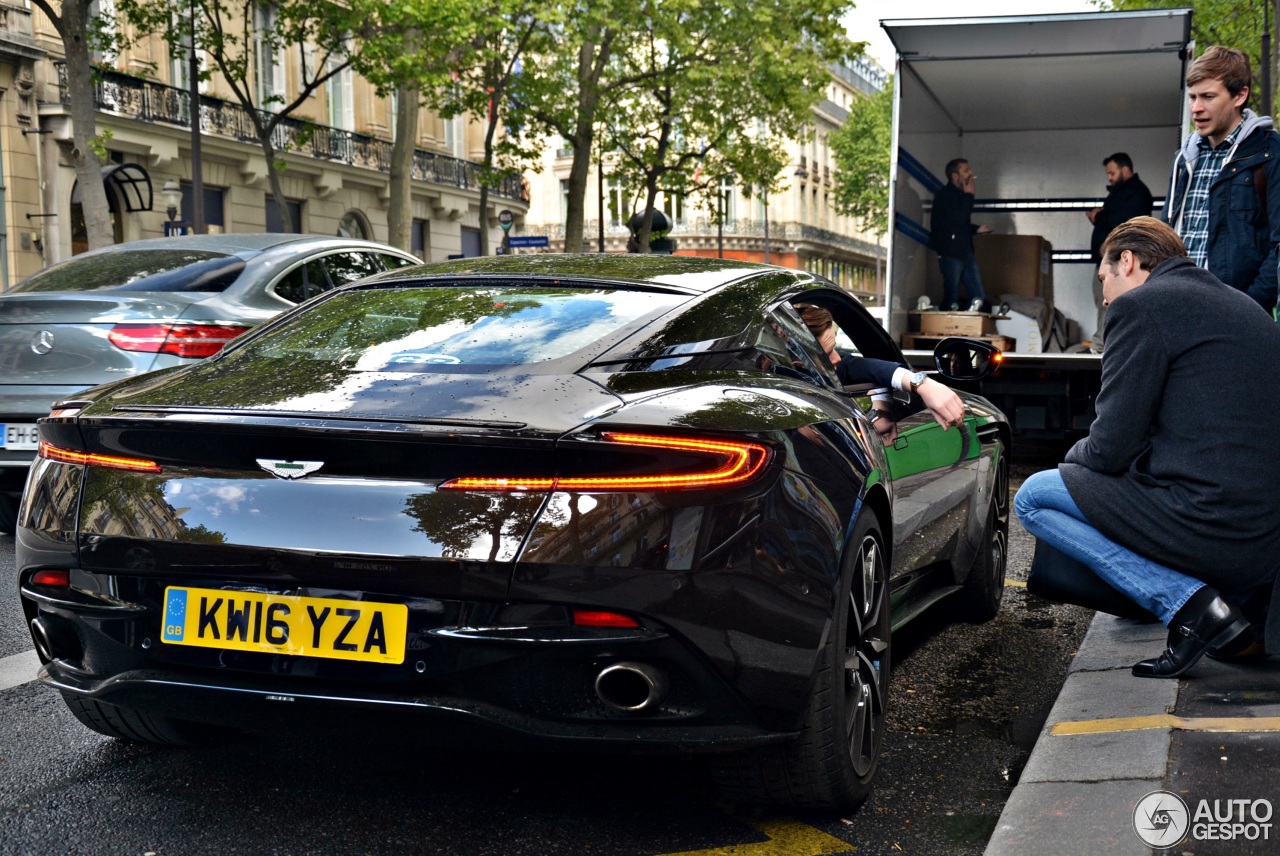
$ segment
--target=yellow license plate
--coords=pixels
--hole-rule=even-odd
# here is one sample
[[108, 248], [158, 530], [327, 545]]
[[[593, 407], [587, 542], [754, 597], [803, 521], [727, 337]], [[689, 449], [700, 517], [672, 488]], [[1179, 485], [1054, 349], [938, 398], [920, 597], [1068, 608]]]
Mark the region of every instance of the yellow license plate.
[[165, 589], [162, 642], [211, 648], [397, 664], [403, 662], [407, 629], [407, 606], [397, 604], [170, 586]]

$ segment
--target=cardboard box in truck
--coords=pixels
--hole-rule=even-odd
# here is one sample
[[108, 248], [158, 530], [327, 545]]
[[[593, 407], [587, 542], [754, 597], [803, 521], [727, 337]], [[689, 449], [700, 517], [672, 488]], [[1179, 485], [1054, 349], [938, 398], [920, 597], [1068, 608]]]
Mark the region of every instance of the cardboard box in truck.
[[975, 237], [975, 254], [986, 293], [993, 304], [998, 303], [1005, 294], [1042, 298], [1049, 310], [1053, 309], [1053, 282], [1052, 245], [1041, 236], [1030, 235], [988, 234]]

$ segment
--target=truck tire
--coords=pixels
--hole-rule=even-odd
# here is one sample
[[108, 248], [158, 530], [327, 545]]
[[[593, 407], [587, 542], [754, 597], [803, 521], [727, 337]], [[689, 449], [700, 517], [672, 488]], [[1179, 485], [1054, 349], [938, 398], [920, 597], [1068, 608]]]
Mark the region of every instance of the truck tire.
[[810, 810], [851, 812], [869, 796], [884, 741], [890, 658], [890, 636], [887, 559], [874, 515], [868, 511], [860, 519], [850, 543], [855, 546], [841, 575], [835, 612], [818, 658], [817, 671], [799, 735], [791, 742], [723, 756], [713, 761], [712, 776], [721, 792], [730, 799]]
[[75, 718], [91, 730], [106, 736], [130, 742], [157, 745], [186, 746], [205, 745], [216, 741], [221, 730], [184, 720], [115, 705], [68, 693], [62, 692], [63, 700]]

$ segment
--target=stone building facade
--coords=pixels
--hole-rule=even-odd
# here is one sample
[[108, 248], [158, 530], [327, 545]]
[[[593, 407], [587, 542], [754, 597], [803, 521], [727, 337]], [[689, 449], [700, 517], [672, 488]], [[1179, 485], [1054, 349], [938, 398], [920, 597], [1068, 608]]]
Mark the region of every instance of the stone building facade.
[[[72, 133], [61, 41], [48, 18], [22, 0], [0, 0], [0, 259], [0, 289], [85, 248], [74, 169], [69, 158]], [[189, 218], [192, 174], [189, 83], [186, 58], [155, 37], [117, 55], [101, 56], [95, 96], [97, 130], [109, 155], [103, 171], [117, 242], [164, 235], [169, 217], [160, 192], [167, 183], [184, 191], [177, 222]], [[289, 146], [282, 154], [284, 189], [299, 232], [349, 235], [386, 241], [394, 103], [357, 75], [347, 70], [319, 89], [281, 130], [276, 140]], [[491, 247], [501, 240], [497, 212], [510, 209], [521, 224], [526, 206], [519, 176], [490, 191], [488, 211], [481, 213], [477, 165], [484, 144], [480, 127], [463, 119], [446, 120], [424, 109], [419, 122], [412, 197], [413, 250], [428, 261], [479, 253], [480, 229], [488, 229]], [[279, 218], [270, 191], [265, 159], [245, 113], [224, 82], [216, 75], [201, 88], [201, 158], [205, 219], [209, 231], [245, 232], [277, 230]], [[296, 94], [304, 49], [296, 45], [260, 67], [255, 84], [286, 95]], [[100, 14], [111, 10], [110, 0], [101, 0]]]

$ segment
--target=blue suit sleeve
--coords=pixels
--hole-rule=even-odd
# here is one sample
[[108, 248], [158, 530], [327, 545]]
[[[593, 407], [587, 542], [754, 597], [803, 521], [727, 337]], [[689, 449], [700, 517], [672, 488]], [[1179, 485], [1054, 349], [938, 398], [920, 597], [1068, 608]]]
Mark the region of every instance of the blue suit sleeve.
[[841, 360], [836, 366], [837, 375], [843, 385], [849, 385], [863, 383], [873, 383], [885, 387], [890, 387], [895, 370], [900, 367], [898, 363], [866, 357], [848, 357]]

